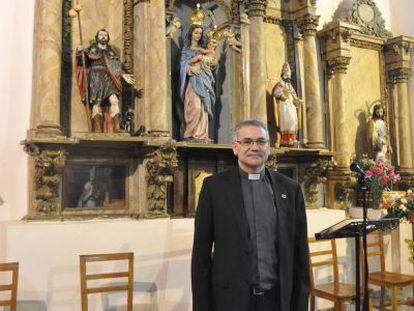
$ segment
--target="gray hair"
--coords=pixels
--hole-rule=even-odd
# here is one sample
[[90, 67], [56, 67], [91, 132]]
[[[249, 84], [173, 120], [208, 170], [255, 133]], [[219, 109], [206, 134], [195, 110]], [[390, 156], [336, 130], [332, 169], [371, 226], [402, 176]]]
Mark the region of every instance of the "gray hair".
[[267, 128], [265, 124], [262, 122], [258, 120], [252, 119], [248, 119], [250, 120], [244, 120], [238, 123], [235, 127], [232, 134], [232, 141], [236, 141], [238, 136], [238, 134], [241, 128], [249, 126], [260, 128], [265, 131], [266, 137], [268, 140], [269, 138], [269, 133]]

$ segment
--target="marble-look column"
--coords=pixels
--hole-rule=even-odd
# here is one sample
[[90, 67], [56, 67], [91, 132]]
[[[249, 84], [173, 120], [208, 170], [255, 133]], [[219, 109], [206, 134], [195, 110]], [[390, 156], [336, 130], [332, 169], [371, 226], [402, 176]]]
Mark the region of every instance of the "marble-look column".
[[32, 104], [31, 125], [32, 130], [30, 131], [34, 136], [43, 137], [61, 135], [60, 116], [60, 88], [61, 70], [62, 6], [61, 1], [37, 0], [35, 8], [34, 56]]
[[267, 124], [266, 89], [266, 58], [265, 47], [264, 24], [263, 18], [264, 18], [266, 7], [266, 0], [249, 0], [248, 5], [248, 13], [250, 20], [250, 100], [251, 106], [250, 113], [250, 117], [261, 121]]
[[250, 22], [247, 16], [241, 15], [244, 18], [240, 18], [240, 27], [242, 47], [242, 66], [243, 100], [243, 119], [251, 119], [250, 86], [250, 45], [249, 28]]
[[149, 7], [149, 21], [150, 27], [149, 48], [150, 60], [149, 81], [151, 81], [150, 88], [147, 89], [144, 96], [148, 96], [146, 109], [150, 109], [149, 121], [147, 124], [147, 130], [151, 136], [170, 136], [172, 124], [172, 108], [167, 99], [167, 64], [165, 30], [165, 1], [161, 0], [151, 0]]
[[396, 95], [398, 103], [398, 130], [399, 148], [398, 152], [399, 156], [399, 169], [402, 174], [413, 174], [413, 156], [411, 151], [412, 149], [410, 108], [408, 87], [408, 83], [411, 76], [411, 69], [407, 68], [402, 68], [394, 71], [394, 77], [396, 84]]
[[326, 148], [323, 139], [323, 131], [322, 110], [320, 90], [320, 82], [318, 68], [318, 64], [316, 42], [316, 29], [318, 25], [319, 16], [308, 14], [298, 21], [298, 25], [303, 35], [304, 71], [306, 107], [307, 115], [307, 131], [308, 147], [315, 148]]
[[333, 92], [332, 96], [333, 108], [335, 112], [333, 121], [334, 123], [333, 143], [335, 155], [335, 159], [337, 163], [337, 167], [340, 169], [348, 170], [350, 165], [350, 159], [351, 155], [349, 153], [348, 141], [349, 137], [344, 133], [347, 133], [347, 125], [348, 123], [346, 119], [346, 104], [344, 100], [344, 82], [347, 68], [350, 62], [350, 57], [338, 57], [328, 62], [334, 73], [333, 80]]

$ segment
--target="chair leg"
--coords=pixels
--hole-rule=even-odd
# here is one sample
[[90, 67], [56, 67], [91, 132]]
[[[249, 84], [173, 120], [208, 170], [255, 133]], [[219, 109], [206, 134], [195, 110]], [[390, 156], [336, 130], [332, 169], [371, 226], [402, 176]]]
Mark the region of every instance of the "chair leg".
[[381, 287], [380, 296], [380, 310], [383, 310], [384, 306], [385, 294], [385, 287]]
[[343, 302], [339, 301], [335, 301], [334, 306], [334, 310], [337, 311], [343, 311], [344, 309], [344, 307]]
[[398, 299], [397, 301], [398, 297], [397, 298], [398, 291], [398, 287], [394, 287], [396, 286], [392, 287], [392, 311], [397, 311], [398, 309]]
[[311, 295], [310, 298], [310, 311], [315, 311], [315, 296]]

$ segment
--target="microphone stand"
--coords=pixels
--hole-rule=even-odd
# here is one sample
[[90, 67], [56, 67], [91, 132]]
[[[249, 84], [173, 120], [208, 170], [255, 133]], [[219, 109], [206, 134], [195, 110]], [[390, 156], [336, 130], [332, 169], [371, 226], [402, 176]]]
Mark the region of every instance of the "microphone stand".
[[369, 275], [368, 267], [367, 244], [367, 192], [369, 185], [368, 178], [362, 174], [358, 174], [358, 181], [359, 187], [362, 191], [363, 197], [363, 221], [362, 232], [360, 231], [355, 237], [355, 249], [356, 271], [356, 289], [355, 310], [360, 311], [360, 298], [361, 294], [360, 281], [360, 240], [361, 234], [363, 239], [363, 250], [364, 258], [363, 256], [364, 274], [364, 292], [363, 311], [368, 311], [369, 305], [368, 280], [368, 273]]

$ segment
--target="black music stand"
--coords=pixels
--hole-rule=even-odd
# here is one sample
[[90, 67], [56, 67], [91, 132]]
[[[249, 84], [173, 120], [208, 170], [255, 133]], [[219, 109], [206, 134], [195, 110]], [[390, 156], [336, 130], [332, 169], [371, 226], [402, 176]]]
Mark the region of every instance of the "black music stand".
[[[360, 241], [359, 241], [364, 231], [368, 233], [378, 230], [382, 230], [382, 231], [396, 228], [399, 224], [399, 218], [391, 218], [386, 216], [378, 220], [366, 220], [366, 225], [364, 230], [364, 219], [346, 219], [320, 232], [315, 234], [315, 238], [318, 240], [337, 238], [347, 238], [354, 237], [355, 241], [355, 263], [356, 261], [355, 274], [356, 289], [355, 298], [355, 310], [359, 311], [360, 309]], [[366, 274], [369, 267], [365, 267]]]

